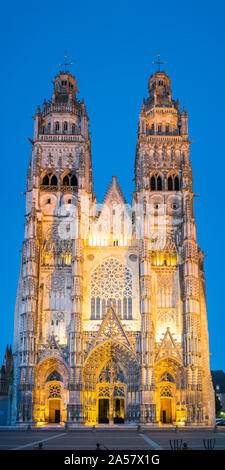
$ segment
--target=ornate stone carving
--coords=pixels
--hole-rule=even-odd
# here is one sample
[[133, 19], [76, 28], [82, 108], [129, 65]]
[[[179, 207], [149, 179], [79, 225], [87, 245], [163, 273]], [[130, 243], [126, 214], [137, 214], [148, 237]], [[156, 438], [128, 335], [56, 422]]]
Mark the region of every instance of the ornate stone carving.
[[99, 297], [103, 297], [109, 299], [113, 298], [116, 299], [121, 298], [125, 296], [132, 296], [132, 275], [130, 270], [118, 260], [114, 258], [108, 258], [93, 271], [91, 275], [91, 296]]

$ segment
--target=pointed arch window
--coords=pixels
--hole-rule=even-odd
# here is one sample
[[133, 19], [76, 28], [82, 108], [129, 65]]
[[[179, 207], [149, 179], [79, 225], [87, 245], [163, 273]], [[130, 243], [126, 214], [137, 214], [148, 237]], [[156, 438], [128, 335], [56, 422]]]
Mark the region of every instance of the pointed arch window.
[[154, 174], [156, 175], [152, 175], [150, 179], [150, 188], [153, 192], [153, 190], [161, 191], [162, 189], [162, 177], [160, 175]]
[[179, 189], [179, 180], [177, 175], [174, 179], [174, 187], [175, 191], [178, 191]]
[[150, 186], [151, 190], [156, 190], [156, 185], [155, 176], [152, 176], [150, 182]]
[[77, 186], [77, 177], [74, 175], [72, 175], [71, 178], [71, 186]]
[[175, 174], [173, 174], [169, 176], [167, 180], [167, 185], [168, 191], [178, 191], [180, 190], [179, 177]]
[[160, 380], [161, 380], [162, 383], [163, 381], [168, 382], [175, 383], [174, 377], [169, 373], [168, 372], [164, 372], [162, 375]]
[[68, 174], [64, 176], [63, 181], [63, 186], [71, 186], [76, 187], [78, 184], [77, 178], [75, 174], [69, 173]]
[[157, 179], [157, 190], [162, 190], [162, 180], [161, 176], [158, 176]]
[[56, 175], [51, 173], [49, 173], [45, 175], [42, 180], [42, 185], [51, 186], [57, 186], [58, 184], [58, 180]]
[[171, 190], [172, 192], [173, 188], [173, 181], [171, 175], [168, 179], [168, 190], [170, 191]]
[[69, 179], [68, 175], [64, 177], [63, 181], [63, 185], [68, 186], [69, 186]]
[[50, 374], [46, 380], [46, 382], [53, 381], [58, 381], [63, 382], [63, 379], [61, 375], [55, 370], [51, 373]]
[[56, 184], [57, 186], [58, 182], [56, 175], [53, 175], [51, 179], [51, 183], [50, 184], [55, 186]]
[[45, 185], [49, 185], [50, 183], [50, 175], [47, 174], [47, 176], [46, 174], [42, 180], [42, 184]]

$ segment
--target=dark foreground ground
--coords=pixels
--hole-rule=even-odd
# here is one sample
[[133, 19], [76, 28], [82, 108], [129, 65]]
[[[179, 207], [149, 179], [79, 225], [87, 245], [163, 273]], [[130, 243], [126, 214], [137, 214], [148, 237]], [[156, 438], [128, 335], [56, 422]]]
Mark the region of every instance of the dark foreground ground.
[[174, 440], [182, 439], [182, 447], [184, 442], [190, 450], [204, 450], [204, 439], [207, 446], [210, 438], [213, 445], [215, 440], [215, 450], [225, 450], [225, 429], [220, 429], [216, 432], [207, 430], [187, 430], [183, 428], [177, 434], [174, 429], [168, 430], [161, 429], [145, 430], [141, 433], [135, 429], [116, 428], [118, 429], [97, 428], [94, 432], [89, 429], [78, 429], [65, 432], [63, 427], [56, 429], [44, 429], [32, 430], [28, 432], [16, 430], [0, 430], [0, 450], [35, 450], [39, 449], [41, 443], [43, 450], [95, 450], [98, 442], [102, 449], [113, 450], [136, 450], [140, 449], [147, 450], [171, 450], [170, 441], [174, 444]]

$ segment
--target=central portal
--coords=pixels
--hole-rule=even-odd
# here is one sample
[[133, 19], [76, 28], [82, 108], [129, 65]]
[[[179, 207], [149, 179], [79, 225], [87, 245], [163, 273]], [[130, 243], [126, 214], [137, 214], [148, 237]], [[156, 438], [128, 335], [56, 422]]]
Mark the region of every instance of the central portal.
[[[119, 342], [115, 344], [113, 340], [108, 340], [97, 346], [86, 362], [84, 369], [84, 382], [83, 405], [84, 409], [83, 414], [85, 424], [94, 425], [97, 423], [110, 426], [124, 424], [131, 414], [129, 398], [129, 384], [136, 384], [132, 390], [138, 390], [139, 365], [134, 361], [133, 352], [129, 352], [125, 346]], [[139, 417], [138, 411], [133, 411], [134, 406], [132, 402], [132, 418], [136, 421]]]
[[114, 423], [115, 424], [120, 424], [124, 423], [124, 398], [113, 398], [110, 402], [110, 398], [99, 398], [98, 403], [98, 422], [104, 424]]
[[109, 399], [105, 398], [101, 398], [103, 399], [99, 399], [99, 423], [109, 424]]

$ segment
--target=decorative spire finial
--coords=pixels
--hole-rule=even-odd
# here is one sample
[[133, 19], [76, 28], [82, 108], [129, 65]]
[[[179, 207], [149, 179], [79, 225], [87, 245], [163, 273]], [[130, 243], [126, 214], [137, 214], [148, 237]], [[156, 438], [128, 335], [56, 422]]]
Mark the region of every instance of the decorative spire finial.
[[58, 65], [60, 66], [64, 66], [65, 68], [65, 73], [66, 71], [66, 67], [68, 66], [72, 66], [73, 64], [73, 62], [67, 62], [68, 57], [66, 52], [66, 50], [64, 54], [65, 62], [61, 64]]
[[152, 61], [154, 62], [151, 63], [158, 66], [158, 71], [160, 71], [160, 65], [166, 64], [166, 62], [161, 62], [160, 59], [160, 53], [157, 54], [158, 59], [157, 62]]

